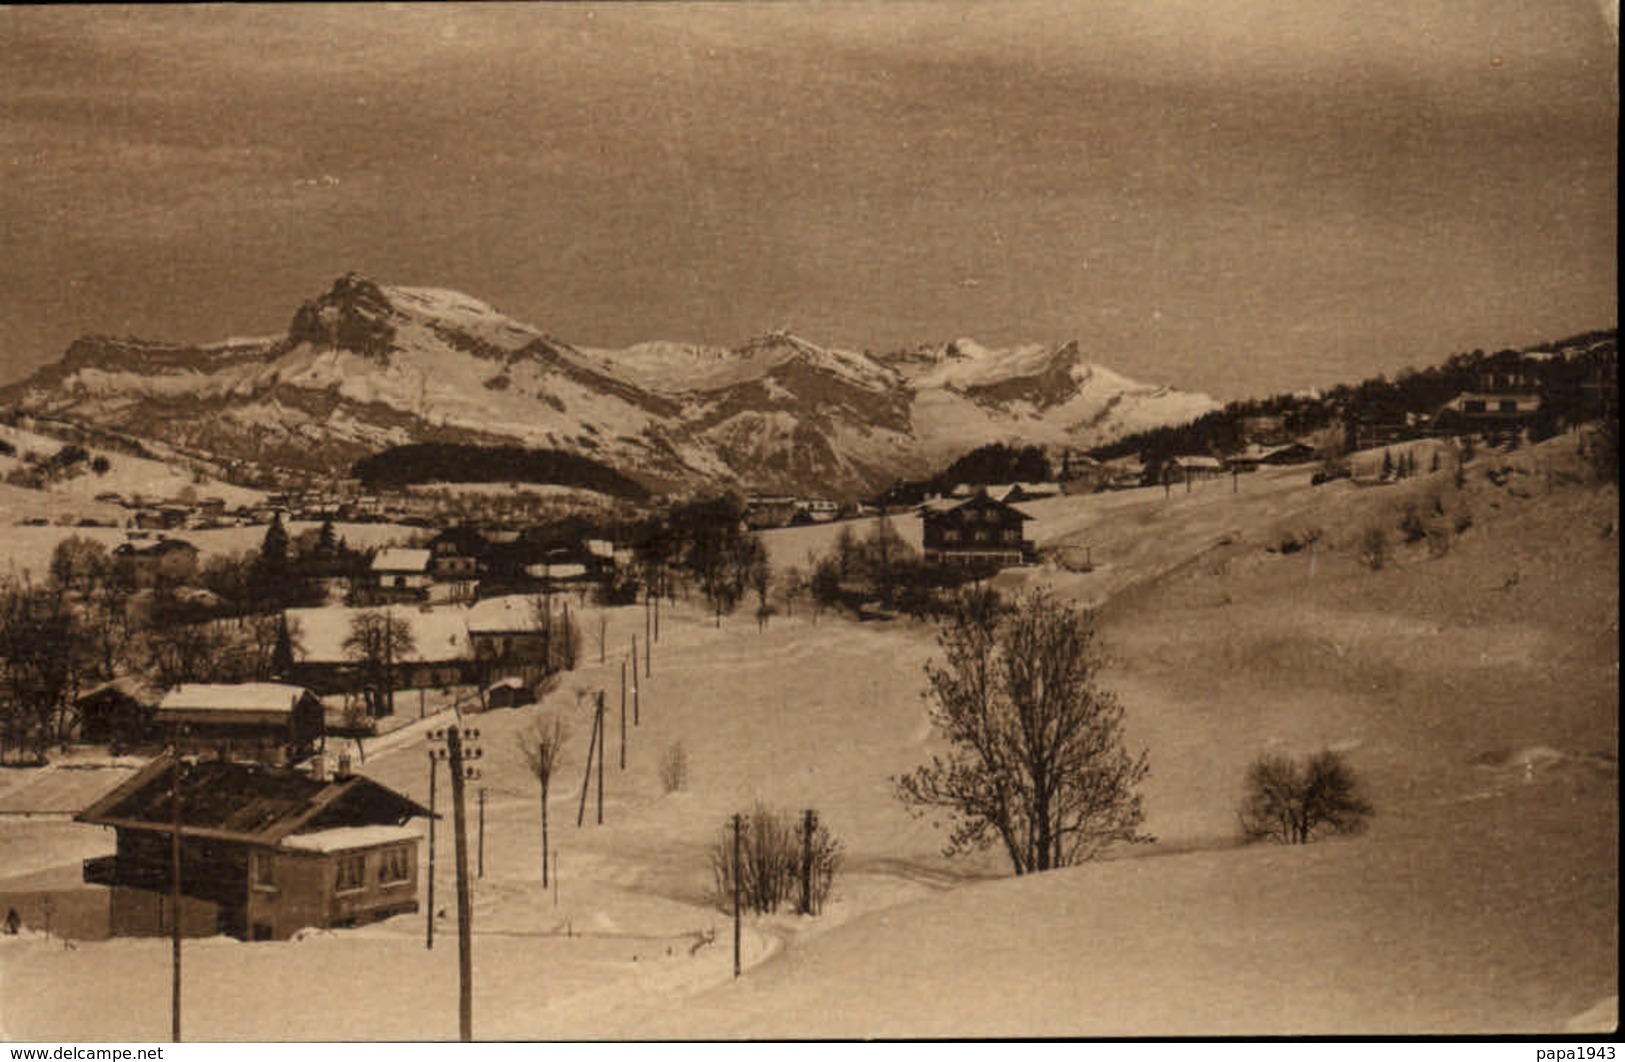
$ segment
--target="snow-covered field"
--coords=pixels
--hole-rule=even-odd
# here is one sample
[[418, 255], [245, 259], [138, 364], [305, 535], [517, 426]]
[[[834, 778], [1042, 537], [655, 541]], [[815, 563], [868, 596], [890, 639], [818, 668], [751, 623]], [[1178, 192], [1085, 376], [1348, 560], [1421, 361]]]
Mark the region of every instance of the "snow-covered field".
[[[585, 661], [545, 702], [574, 721], [549, 810], [563, 879], [556, 895], [540, 889], [537, 796], [514, 743], [532, 708], [479, 716], [488, 802], [485, 876], [475, 886], [475, 1035], [480, 1038], [668, 1038], [1246, 1035], [1596, 1032], [1615, 1024], [1618, 962], [1618, 492], [1575, 483], [1561, 440], [1536, 452], [1481, 457], [1458, 493], [1446, 473], [1382, 487], [1308, 486], [1306, 469], [1179, 487], [1031, 503], [1039, 544], [1089, 546], [1094, 572], [1039, 567], [1000, 576], [1009, 587], [1049, 581], [1066, 595], [1099, 600], [1112, 686], [1125, 702], [1130, 742], [1149, 748], [1148, 825], [1160, 840], [1095, 864], [1013, 880], [995, 855], [949, 861], [931, 824], [906, 815], [890, 782], [931, 752], [920, 667], [935, 649], [929, 626], [797, 613], [759, 629], [743, 612], [716, 627], [698, 604], [664, 611], [649, 677], [638, 676], [639, 726], [629, 726], [626, 770], [618, 769], [621, 660], [645, 621], [640, 609], [609, 610], [601, 665], [596, 611], [582, 615]], [[454, 913], [426, 951], [422, 915], [288, 943], [187, 942], [184, 1031], [193, 1040], [453, 1039], [457, 1025]], [[154, 940], [59, 942], [35, 936], [0, 940], [0, 1034], [25, 1040], [152, 1040], [168, 1036], [168, 942]], [[732, 979], [728, 918], [710, 901], [709, 855], [727, 816], [760, 800], [790, 810], [813, 806], [846, 848], [835, 901], [823, 917], [747, 919], [743, 978]], [[1298, 752], [1341, 748], [1367, 783], [1378, 812], [1367, 833], [1299, 848], [1236, 846], [1233, 815], [1246, 763], [1262, 749]], [[81, 858], [109, 850], [111, 836], [58, 820], [0, 818], [0, 904], [71, 895]], [[1437, 551], [1394, 541], [1380, 571], [1360, 564], [1355, 549], [1368, 521], [1394, 521], [1406, 502], [1472, 518]], [[581, 691], [605, 688], [611, 720], [604, 825], [574, 825], [589, 728]], [[426, 800], [423, 730], [432, 720], [399, 731], [367, 751], [364, 772]], [[770, 535], [775, 556], [799, 564], [826, 527]], [[679, 742], [690, 764], [686, 789], [663, 793], [657, 762]], [[450, 855], [439, 862], [435, 906], [454, 912]], [[1313, 547], [1279, 549], [1318, 530]]]
[[[108, 471], [97, 475], [85, 465], [80, 466], [81, 474], [53, 483], [43, 494], [50, 497], [55, 516], [69, 510], [81, 515], [96, 516], [103, 510], [94, 500], [99, 493], [116, 492], [128, 499], [140, 497], [154, 502], [174, 500], [189, 492], [199, 497], [219, 497], [230, 507], [256, 503], [265, 497], [262, 492], [207, 478], [199, 479], [169, 463], [90, 446], [84, 448], [91, 458], [102, 457], [108, 461]], [[0, 476], [25, 463], [22, 455], [33, 453], [44, 459], [56, 453], [65, 445], [61, 440], [6, 425], [0, 425], [0, 438], [16, 449], [16, 455], [0, 455]]]

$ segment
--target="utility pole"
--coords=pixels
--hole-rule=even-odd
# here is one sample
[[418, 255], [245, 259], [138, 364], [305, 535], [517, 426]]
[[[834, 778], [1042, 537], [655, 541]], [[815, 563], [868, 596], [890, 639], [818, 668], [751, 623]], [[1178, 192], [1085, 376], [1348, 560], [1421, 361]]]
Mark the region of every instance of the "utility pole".
[[603, 820], [604, 770], [604, 747], [607, 743], [607, 733], [605, 727], [605, 691], [599, 690], [596, 695], [596, 728], [601, 736], [598, 746], [597, 779], [597, 824], [602, 826]]
[[586, 800], [592, 774], [593, 758], [599, 739], [600, 724], [602, 719], [601, 712], [595, 712], [593, 727], [586, 759], [586, 766], [578, 809], [578, 828], [583, 825]]
[[182, 955], [181, 948], [181, 888], [182, 846], [181, 785], [180, 752], [177, 728], [172, 724], [170, 728], [172, 828], [171, 849], [171, 939], [172, 961], [172, 1041], [178, 1043], [182, 1041], [181, 1014]]
[[462, 730], [454, 724], [444, 730], [429, 733], [431, 740], [445, 740], [445, 749], [435, 749], [436, 753], [447, 760], [452, 786], [456, 872], [458, 899], [459, 1023], [461, 1040], [466, 1042], [472, 1040], [472, 910], [470, 884], [468, 872], [468, 852], [465, 807], [465, 782], [479, 778], [478, 770], [466, 764], [466, 760], [480, 758], [481, 750], [476, 746], [464, 746], [464, 740], [476, 740], [480, 733], [475, 729]]
[[632, 686], [634, 714], [634, 726], [639, 725], [640, 713], [640, 693], [637, 681], [637, 667], [638, 663], [637, 642], [635, 633], [632, 638]]
[[652, 610], [646, 606], [645, 611], [645, 677], [649, 676], [652, 665]]
[[814, 915], [812, 899], [812, 841], [816, 825], [816, 811], [808, 809], [803, 812], [802, 830], [803, 828], [801, 872], [801, 909], [803, 914]]
[[434, 938], [435, 907], [434, 902], [436, 840], [436, 767], [438, 758], [435, 749], [430, 748], [429, 753], [429, 800], [428, 857], [427, 906], [426, 933], [426, 949], [432, 950]]
[[741, 973], [741, 842], [742, 816], [736, 813], [732, 816], [733, 840], [733, 965], [734, 978], [738, 978]]
[[[625, 688], [625, 665], [623, 660], [622, 671], [622, 684], [620, 706], [620, 729], [621, 733], [619, 767], [623, 772], [626, 768], [627, 719]], [[599, 693], [601, 699], [603, 694]]]
[[484, 854], [486, 791], [483, 786], [478, 789], [478, 833], [477, 856], [477, 870], [476, 877], [482, 879], [484, 875]]
[[394, 634], [392, 606], [386, 606], [384, 625], [385, 659], [385, 696], [386, 714], [394, 715], [394, 687], [395, 683], [394, 666]]

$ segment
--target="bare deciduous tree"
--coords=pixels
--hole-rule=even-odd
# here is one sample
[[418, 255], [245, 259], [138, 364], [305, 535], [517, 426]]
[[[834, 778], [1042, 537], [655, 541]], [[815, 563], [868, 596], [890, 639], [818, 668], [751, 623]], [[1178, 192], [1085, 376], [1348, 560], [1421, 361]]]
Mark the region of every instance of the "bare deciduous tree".
[[1056, 601], [1046, 590], [1030, 594], [1011, 609], [1001, 608], [991, 590], [966, 594], [939, 637], [947, 662], [927, 664], [934, 726], [949, 743], [950, 751], [896, 781], [899, 797], [917, 814], [943, 809], [953, 817], [948, 855], [1002, 842], [1017, 875], [1088, 861], [1113, 843], [1150, 841], [1140, 829], [1144, 816], [1138, 786], [1148, 773], [1146, 754], [1130, 755], [1122, 734], [1123, 709], [1113, 693], [1098, 686], [1101, 657], [1090, 613]]
[[681, 791], [686, 787], [688, 778], [688, 762], [686, 750], [681, 742], [674, 742], [666, 747], [660, 758], [658, 767], [663, 793], [669, 793]]
[[1315, 754], [1302, 763], [1281, 755], [1262, 755], [1249, 767], [1246, 793], [1239, 815], [1243, 835], [1249, 840], [1271, 840], [1285, 844], [1305, 844], [1319, 832], [1350, 833], [1360, 830], [1374, 810], [1361, 793], [1352, 769], [1340, 754], [1328, 750]]
[[348, 658], [356, 662], [362, 671], [369, 715], [376, 716], [392, 713], [395, 682], [395, 662], [416, 651], [415, 639], [410, 623], [386, 610], [364, 610], [351, 619], [349, 632], [343, 644], [343, 650]]
[[[811, 834], [804, 832], [805, 821], [757, 803], [750, 815], [742, 817], [738, 886], [742, 905], [758, 915], [776, 912], [780, 905], [794, 901], [809, 914], [816, 914], [828, 899], [842, 858], [840, 845], [827, 828], [813, 816]], [[733, 832], [731, 822], [723, 826], [710, 852], [717, 900], [724, 909], [731, 908], [735, 889]]]
[[46, 749], [53, 740], [67, 740], [73, 703], [90, 663], [88, 649], [70, 602], [61, 587], [35, 587], [25, 581], [20, 585], [0, 581], [0, 762], [9, 750], [22, 751], [31, 744], [34, 762], [44, 762]]
[[545, 716], [539, 715], [517, 736], [517, 742], [530, 773], [538, 780], [540, 788], [542, 883], [544, 889], [549, 885], [549, 843], [547, 807], [551, 781], [569, 734], [561, 717], [554, 712]]

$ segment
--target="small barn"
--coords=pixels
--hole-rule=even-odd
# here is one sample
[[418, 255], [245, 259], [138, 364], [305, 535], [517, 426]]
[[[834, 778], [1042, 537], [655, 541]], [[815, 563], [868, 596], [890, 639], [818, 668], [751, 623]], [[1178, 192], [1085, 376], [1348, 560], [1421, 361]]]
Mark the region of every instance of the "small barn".
[[107, 744], [115, 751], [156, 740], [161, 736], [161, 730], [153, 720], [163, 696], [163, 690], [139, 676], [124, 676], [100, 684], [79, 696], [75, 703], [79, 718], [79, 739], [88, 743]]
[[260, 763], [290, 765], [313, 755], [324, 734], [323, 710], [319, 699], [306, 688], [276, 683], [204, 684], [183, 684], [165, 694], [152, 719], [159, 728], [178, 727], [183, 735], [181, 743], [186, 750], [212, 753], [222, 759], [245, 759]]
[[519, 677], [508, 677], [499, 680], [487, 688], [485, 700], [486, 707], [493, 710], [515, 708], [536, 704], [535, 693], [531, 686]]
[[110, 888], [110, 922], [114, 936], [147, 936], [171, 933], [177, 914], [171, 907], [173, 843], [178, 812], [180, 840], [179, 922], [183, 933], [195, 936], [223, 934], [246, 940], [282, 940], [307, 927], [334, 928], [361, 924], [417, 910], [418, 851], [421, 837], [408, 820], [432, 814], [409, 798], [362, 776], [346, 773], [327, 779], [266, 765], [175, 758], [165, 754], [76, 816], [75, 821], [112, 828], [116, 834], [116, 854], [84, 861], [84, 881]]

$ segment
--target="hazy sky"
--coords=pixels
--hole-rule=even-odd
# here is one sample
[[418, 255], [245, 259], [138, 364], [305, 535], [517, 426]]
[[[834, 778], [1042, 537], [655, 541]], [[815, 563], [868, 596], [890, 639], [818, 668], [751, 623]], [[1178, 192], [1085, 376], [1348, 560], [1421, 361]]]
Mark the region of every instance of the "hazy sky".
[[298, 305], [352, 269], [386, 282], [455, 287], [582, 346], [671, 338], [729, 345], [781, 325], [823, 344], [880, 349], [970, 335], [987, 344], [1073, 339], [1119, 372], [1228, 397], [1349, 380], [1470, 349], [1521, 345], [1617, 322], [1617, 39], [1596, 0], [1143, 0], [941, 3], [20, 8], [0, 11], [0, 380], [15, 378], [89, 331], [188, 341], [281, 332]]

